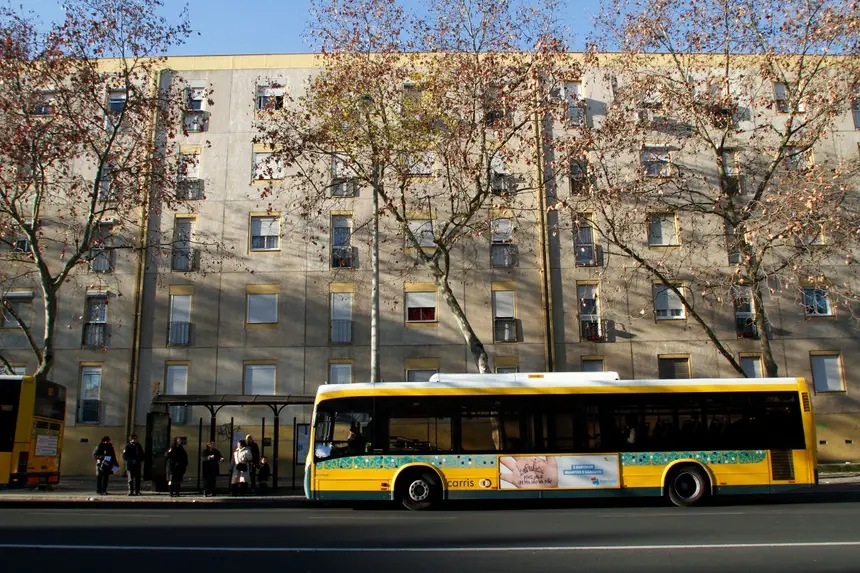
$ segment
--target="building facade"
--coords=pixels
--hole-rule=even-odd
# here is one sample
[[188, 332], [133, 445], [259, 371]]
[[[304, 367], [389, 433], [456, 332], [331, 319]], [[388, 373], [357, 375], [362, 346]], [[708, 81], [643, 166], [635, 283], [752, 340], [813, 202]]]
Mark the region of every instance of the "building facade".
[[[271, 149], [254, 144], [256, 113], [270, 100], [302, 87], [319, 65], [313, 55], [170, 57], [168, 65], [188, 83], [190, 107], [178, 144], [187, 166], [179, 203], [152, 216], [149, 231], [172, 239], [172, 248], [144, 259], [115, 250], [109, 281], [95, 281], [92, 274], [80, 274], [62, 298], [54, 380], [70, 388], [63, 469], [67, 476], [90, 473], [92, 449], [106, 433], [120, 443], [129, 424], [142, 435], [152, 399], [157, 394], [252, 395], [314, 393], [320, 384], [367, 380], [370, 372], [370, 252], [367, 225], [372, 213], [370, 188], [333, 187], [329, 209], [310, 221], [261, 197], [260, 191], [275, 178], [289, 194], [290, 173], [262, 169]], [[452, 278], [458, 299], [489, 355], [493, 372], [617, 370], [623, 378], [737, 376], [702, 330], [655, 281], [612, 261], [613, 251], [581, 222], [596, 214], [569, 208], [546, 209], [576, 193], [577, 173], [567, 173], [551, 185], [517, 197], [519, 212], [513, 217], [506, 201], [493, 199], [486, 212], [494, 231], [471, 249], [460, 251]], [[821, 461], [858, 461], [854, 440], [859, 440], [856, 372], [860, 365], [860, 341], [851, 315], [826, 310], [811, 313], [804, 301], [778, 292], [770, 308], [771, 336], [781, 376], [803, 376], [814, 383]], [[474, 361], [431, 276], [404, 261], [402, 232], [383, 218], [380, 252], [381, 372], [383, 381], [421, 381], [436, 372], [476, 372]], [[642, 248], [658, 253], [695, 243], [700, 223], [663, 213], [642, 220]], [[762, 375], [759, 341], [737, 329], [742, 310], [730, 305], [708, 308], [719, 333], [751, 375]], [[272, 416], [268, 409], [234, 407], [218, 412], [218, 447], [230, 449], [229, 429], [261, 436], [263, 421], [271, 434]], [[819, 152], [844, 157], [859, 153], [860, 123], [847, 109]], [[281, 477], [294, 473], [292, 422], [309, 423], [309, 407], [290, 407], [281, 417]], [[208, 428], [209, 411], [196, 407], [171, 409], [175, 434], [188, 438], [188, 449], [196, 452], [198, 423]], [[577, 79], [587, 115], [614, 96], [594, 72]], [[24, 371], [33, 360], [11, 324], [0, 335], [0, 343]], [[700, 264], [730, 266], [724, 249]], [[409, 225], [432, 225], [433, 207]], [[21, 289], [20, 300], [32, 300], [35, 291]], [[139, 332], [133, 327], [139, 307]]]

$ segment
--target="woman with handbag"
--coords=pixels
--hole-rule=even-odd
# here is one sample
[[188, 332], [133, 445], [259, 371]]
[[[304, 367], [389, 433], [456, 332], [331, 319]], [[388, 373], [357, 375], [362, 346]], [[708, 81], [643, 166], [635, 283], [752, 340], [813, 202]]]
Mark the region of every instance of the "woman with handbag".
[[97, 489], [97, 493], [101, 495], [108, 495], [107, 489], [109, 478], [115, 467], [119, 466], [114, 448], [112, 444], [109, 436], [104, 436], [101, 441], [94, 450], [92, 456], [96, 461]]
[[253, 456], [244, 439], [239, 441], [233, 454], [233, 466], [231, 472], [231, 492], [234, 497], [246, 489], [249, 476], [249, 467], [253, 460]]

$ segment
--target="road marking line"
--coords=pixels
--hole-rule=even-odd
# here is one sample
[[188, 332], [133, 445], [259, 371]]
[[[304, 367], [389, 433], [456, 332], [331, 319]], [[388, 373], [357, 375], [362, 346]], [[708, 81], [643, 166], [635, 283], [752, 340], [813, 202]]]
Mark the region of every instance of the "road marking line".
[[153, 514], [131, 513], [112, 511], [99, 511], [77, 512], [73, 512], [57, 510], [46, 510], [42, 511], [31, 511], [26, 513], [29, 515], [41, 515], [64, 516], [97, 516], [101, 517], [106, 516], [129, 517], [158, 518], [162, 518], [169, 514]]
[[740, 549], [773, 549], [835, 547], [853, 547], [860, 546], [860, 541], [839, 541], [837, 542], [807, 542], [703, 544], [641, 545], [571, 546], [523, 546], [501, 547], [410, 547], [404, 548], [396, 547], [237, 547], [169, 546], [107, 545], [30, 544], [0, 544], [0, 549], [63, 550], [115, 550], [215, 552], [330, 553], [350, 553], [401, 552], [424, 553], [467, 552], [533, 552], [542, 551], [575, 552], [640, 551], [687, 550]]

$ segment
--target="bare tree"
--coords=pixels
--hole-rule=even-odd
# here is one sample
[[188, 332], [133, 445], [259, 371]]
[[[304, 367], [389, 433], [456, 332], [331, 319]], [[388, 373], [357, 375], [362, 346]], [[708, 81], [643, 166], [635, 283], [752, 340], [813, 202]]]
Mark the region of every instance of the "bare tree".
[[379, 211], [404, 237], [399, 250], [411, 264], [428, 272], [455, 320], [480, 372], [488, 371], [488, 356], [451, 284], [453, 269], [469, 246], [494, 234], [487, 213], [491, 207], [507, 210], [514, 219], [518, 213], [537, 214], [540, 179], [536, 177], [535, 119], [563, 106], [561, 99], [550, 97], [550, 81], [564, 47], [552, 25], [556, 2], [531, 2], [463, 0], [432, 3], [428, 13], [420, 17], [407, 15], [393, 0], [367, 0], [360, 2], [319, 2], [315, 34], [321, 45], [321, 72], [312, 78], [305, 92], [290, 99], [283, 114], [274, 114], [261, 123], [258, 140], [278, 148], [291, 172], [291, 184], [299, 187], [298, 197], [284, 195], [282, 189], [271, 188], [272, 200], [292, 201], [293, 209], [311, 218], [322, 209], [321, 204], [355, 186], [370, 188], [379, 198]]
[[[46, 376], [53, 366], [59, 294], [74, 287], [76, 274], [91, 272], [94, 283], [109, 280], [115, 250], [139, 251], [148, 245], [143, 229], [152, 205], [173, 205], [173, 190], [178, 171], [169, 141], [179, 133], [186, 95], [177, 81], [162, 81], [163, 54], [171, 46], [182, 42], [189, 30], [185, 9], [173, 21], [161, 16], [161, 0], [69, 0], [63, 3], [64, 20], [45, 26], [29, 13], [4, 7], [0, 13], [0, 193], [0, 287], [5, 320], [15, 322], [37, 362], [36, 376]], [[31, 324], [20, 314], [10, 293], [19, 286], [35, 287], [44, 318]], [[0, 366], [12, 368], [0, 347]], [[95, 342], [105, 333], [93, 333]]]
[[[779, 291], [795, 288], [808, 316], [856, 311], [858, 287], [854, 252], [859, 241], [857, 157], [837, 156], [834, 129], [850, 120], [850, 110], [859, 78], [857, 2], [821, 0], [774, 2], [763, 0], [707, 0], [702, 2], [606, 0], [599, 19], [598, 47], [617, 46], [622, 52], [599, 56], [599, 77], [613, 97], [604, 113], [579, 127], [576, 137], [558, 138], [555, 169], [567, 170], [570, 161], [589, 167], [589, 179], [581, 193], [559, 198], [558, 205], [575, 213], [593, 213], [593, 220], [575, 222], [591, 226], [621, 266], [655, 280], [655, 299], [670, 300], [669, 308], [654, 311], [683, 314], [695, 321], [735, 371], [744, 372], [730, 345], [740, 337], [758, 338], [767, 374], [775, 377], [779, 370], [773, 355], [770, 307]], [[709, 307], [735, 304], [737, 330], [729, 337], [720, 333]], [[684, 310], [672, 310], [676, 300]]]

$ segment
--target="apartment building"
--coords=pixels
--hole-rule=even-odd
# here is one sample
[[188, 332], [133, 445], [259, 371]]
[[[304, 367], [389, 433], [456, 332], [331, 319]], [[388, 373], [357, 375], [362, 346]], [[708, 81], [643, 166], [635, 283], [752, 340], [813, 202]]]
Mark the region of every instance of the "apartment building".
[[[273, 202], [260, 192], [274, 181], [289, 196], [291, 171], [270, 161], [272, 149], [253, 144], [255, 118], [262, 108], [280, 105], [286, 93], [301, 89], [318, 64], [313, 55], [170, 57], [169, 66], [187, 82], [189, 105], [179, 145], [185, 168], [176, 206], [157, 210], [149, 230], [171, 240], [173, 247], [143, 261], [120, 250], [108, 250], [95, 272], [81, 273], [63, 296], [54, 380], [70, 387], [64, 465], [66, 474], [88, 474], [92, 448], [105, 433], [121, 442], [128, 416], [141, 434], [155, 394], [262, 395], [313, 393], [320, 384], [367, 380], [370, 372], [370, 245], [371, 191], [343, 176], [333, 155], [328, 209], [309, 219], [289, 210], [289, 200]], [[502, 188], [485, 211], [492, 232], [456, 254], [452, 283], [464, 311], [487, 350], [493, 372], [617, 370], [624, 378], [736, 376], [735, 372], [670, 290], [624, 264], [615, 247], [603, 243], [595, 231], [597, 212], [568, 198], [577, 194], [588, 167], [572, 162], [570, 170], [549, 184], [518, 195], [515, 214]], [[857, 460], [856, 372], [860, 345], [851, 316], [833, 311], [822, 288], [811, 285], [807, 299], [797, 301], [791, 291], [777, 291], [769, 303], [772, 341], [781, 376], [804, 376], [814, 382], [821, 460]], [[402, 231], [383, 218], [380, 251], [381, 372], [383, 381], [421, 381], [438, 372], [476, 372], [475, 365], [458, 328], [429, 274], [405, 261]], [[747, 373], [763, 373], [758, 333], [749, 329], [750, 303], [711, 305], [706, 312]], [[670, 212], [642, 213], [640, 249], [657, 257], [694, 243], [707, 224]], [[571, 123], [594, 121], [597, 110], [615, 96], [598, 72], [586, 72], [568, 84], [581, 103], [571, 107]], [[271, 429], [271, 410], [227, 406], [218, 412], [219, 448], [230, 447], [223, 423], [260, 436], [263, 417]], [[848, 108], [817, 153], [845, 157], [858, 153], [860, 118]], [[198, 422], [208, 428], [209, 412], [202, 407], [171, 408], [175, 432], [196, 448]], [[282, 475], [290, 476], [292, 421], [309, 422], [309, 407], [290, 407], [281, 414]], [[31, 364], [26, 345], [7, 319], [0, 341], [23, 371]], [[732, 252], [709, 252], [676, 279], [682, 288], [692, 280], [695, 264], [730, 267]], [[433, 206], [412, 216], [408, 224], [416, 235], [433, 231]], [[643, 165], [660, 165], [660, 141], [640, 152]], [[25, 312], [36, 291], [22, 288], [16, 296]], [[136, 295], [142, 297], [140, 331], [133, 330]], [[415, 174], [433, 183], [433, 171]], [[513, 171], [533, 170], [534, 166], [511, 166]], [[562, 201], [568, 208], [545, 209]], [[138, 285], [138, 265], [145, 270]]]

